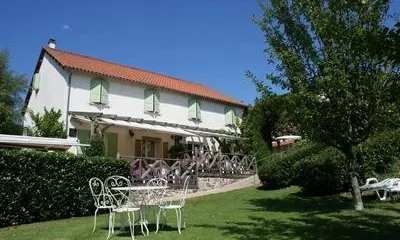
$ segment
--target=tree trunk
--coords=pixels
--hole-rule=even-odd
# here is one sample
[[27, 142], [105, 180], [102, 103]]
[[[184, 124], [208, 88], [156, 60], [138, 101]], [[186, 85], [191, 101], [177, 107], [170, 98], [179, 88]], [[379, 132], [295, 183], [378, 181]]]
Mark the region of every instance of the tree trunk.
[[356, 165], [356, 161], [352, 150], [351, 148], [347, 151], [345, 151], [347, 159], [350, 162], [349, 167], [351, 186], [352, 187], [351, 192], [352, 194], [354, 207], [356, 211], [361, 211], [364, 209], [362, 200], [361, 193], [357, 177]]
[[362, 199], [361, 194], [357, 177], [354, 173], [349, 174], [351, 175], [352, 194], [353, 198], [354, 207], [356, 211], [361, 211], [364, 209]]

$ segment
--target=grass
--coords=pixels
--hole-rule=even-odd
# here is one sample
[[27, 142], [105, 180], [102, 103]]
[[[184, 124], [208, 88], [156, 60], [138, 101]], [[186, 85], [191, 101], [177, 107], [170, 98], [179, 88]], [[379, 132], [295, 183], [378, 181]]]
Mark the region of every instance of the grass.
[[[175, 212], [168, 212], [168, 227], [155, 234], [153, 224], [150, 236], [143, 237], [138, 227], [135, 232], [136, 238], [140, 240], [147, 239], [177, 240], [182, 239], [244, 239], [248, 240], [263, 239], [368, 239], [398, 239], [400, 235], [400, 202], [380, 202], [373, 195], [364, 197], [366, 210], [362, 212], [356, 212], [352, 210], [350, 197], [346, 195], [340, 195], [317, 198], [309, 198], [301, 195], [298, 188], [294, 188], [272, 191], [266, 191], [252, 188], [226, 193], [211, 195], [187, 201], [186, 210], [187, 229], [183, 230], [181, 235], [176, 231]], [[106, 239], [107, 235], [106, 215], [101, 215], [98, 220], [98, 229], [95, 233], [91, 233], [93, 217], [76, 218], [23, 225], [0, 229], [0, 240], [36, 240], [43, 239], [66, 240], [79, 240]], [[118, 230], [111, 239], [121, 240], [130, 239], [129, 231], [125, 231], [120, 234]]]

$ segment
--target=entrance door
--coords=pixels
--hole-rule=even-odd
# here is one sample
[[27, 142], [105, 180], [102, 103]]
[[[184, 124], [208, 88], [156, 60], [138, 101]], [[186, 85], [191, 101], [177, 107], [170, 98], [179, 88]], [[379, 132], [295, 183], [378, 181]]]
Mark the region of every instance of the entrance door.
[[107, 149], [106, 147], [107, 152], [107, 156], [111, 157], [115, 157], [117, 156], [118, 148], [118, 134], [116, 133], [108, 133], [107, 136]]

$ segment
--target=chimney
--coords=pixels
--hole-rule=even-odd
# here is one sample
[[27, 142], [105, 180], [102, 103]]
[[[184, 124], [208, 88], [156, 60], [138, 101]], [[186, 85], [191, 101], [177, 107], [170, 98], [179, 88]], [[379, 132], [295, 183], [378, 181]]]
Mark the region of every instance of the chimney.
[[56, 48], [56, 40], [54, 39], [49, 39], [48, 43], [48, 47], [54, 49]]

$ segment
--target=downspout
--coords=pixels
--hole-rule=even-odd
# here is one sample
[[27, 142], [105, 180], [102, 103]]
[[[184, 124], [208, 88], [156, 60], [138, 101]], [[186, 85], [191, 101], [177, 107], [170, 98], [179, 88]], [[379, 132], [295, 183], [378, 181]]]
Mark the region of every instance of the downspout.
[[67, 137], [68, 139], [69, 131], [69, 114], [70, 100], [71, 84], [72, 73], [71, 71], [67, 71], [69, 72], [68, 83], [67, 101], [66, 113], [66, 117], [65, 121], [66, 125], [66, 129], [65, 129]]

